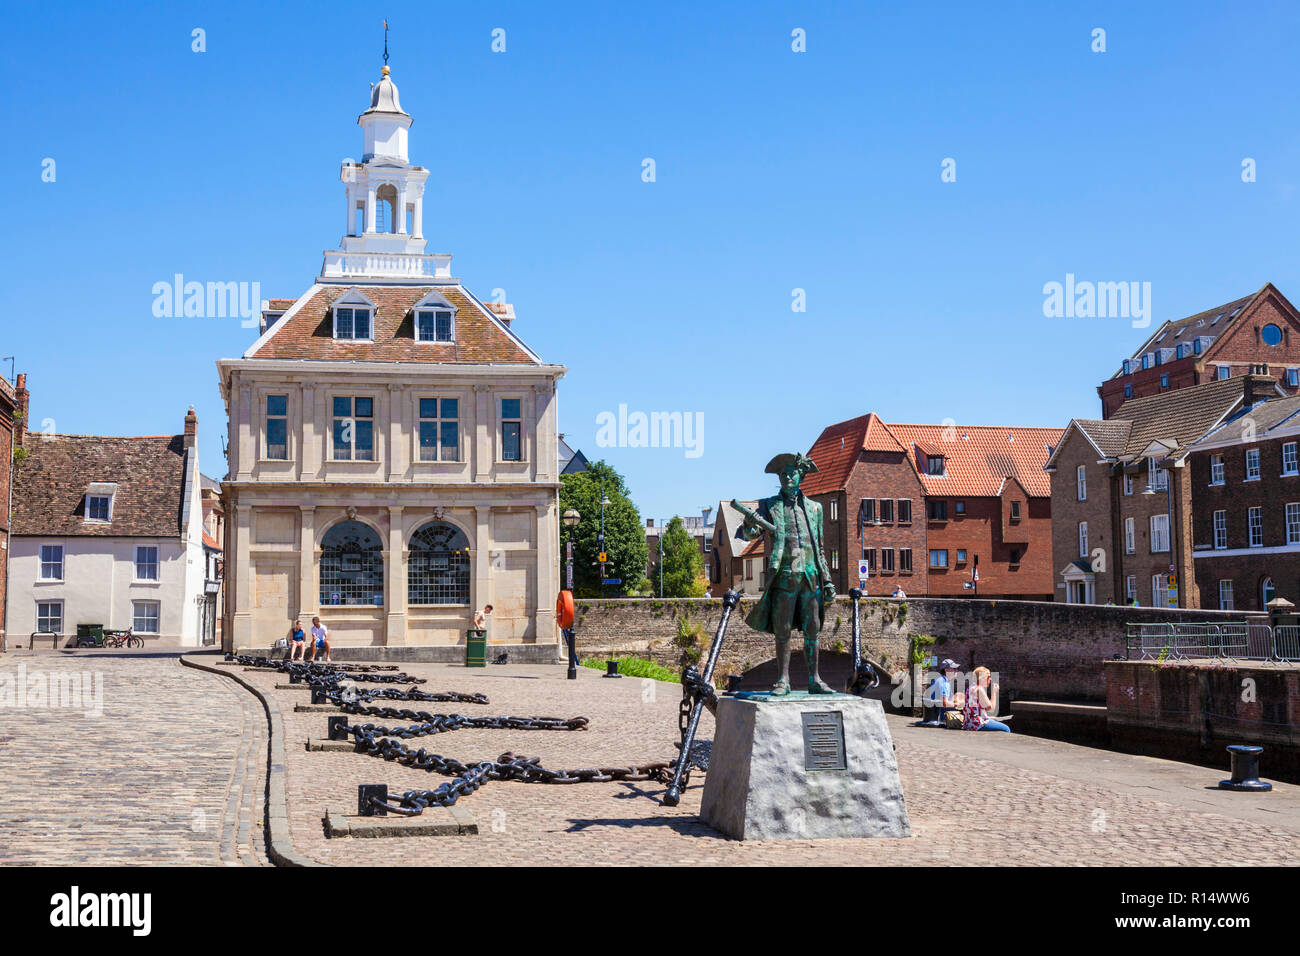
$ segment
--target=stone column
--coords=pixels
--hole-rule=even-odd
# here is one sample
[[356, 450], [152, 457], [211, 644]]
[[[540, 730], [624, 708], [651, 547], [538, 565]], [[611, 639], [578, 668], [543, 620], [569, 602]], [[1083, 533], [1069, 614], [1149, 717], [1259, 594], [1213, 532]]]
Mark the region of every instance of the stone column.
[[385, 644], [390, 646], [406, 644], [407, 616], [407, 568], [402, 506], [389, 506], [389, 527], [385, 555], [385, 597], [386, 613]]
[[298, 594], [299, 601], [298, 614], [310, 621], [310, 617], [319, 614], [319, 587], [317, 579], [317, 551], [315, 543], [315, 507], [310, 505], [300, 505], [299, 583]]
[[493, 467], [493, 454], [490, 430], [493, 426], [494, 417], [491, 412], [491, 391], [488, 385], [474, 385], [474, 438], [473, 465], [474, 481], [479, 482], [487, 482], [491, 480]]
[[475, 610], [487, 604], [494, 603], [491, 580], [491, 561], [493, 546], [491, 534], [491, 505], [482, 504], [475, 507], [476, 525], [474, 548], [473, 585], [471, 596], [471, 610]]
[[423, 238], [423, 225], [422, 221], [423, 205], [423, 190], [415, 199], [414, 208], [413, 224], [414, 228], [414, 238]]
[[404, 235], [407, 233], [406, 224], [406, 207], [407, 187], [404, 182], [398, 189], [397, 194], [397, 206], [395, 213], [397, 220], [397, 227], [393, 232]]
[[250, 556], [251, 532], [251, 507], [244, 504], [236, 504], [232, 539], [234, 554], [227, 561], [227, 571], [234, 593], [235, 609], [233, 617], [233, 632], [230, 636], [232, 650], [239, 647], [249, 647], [253, 645], [252, 622], [252, 598], [251, 591], [253, 579]]
[[555, 622], [555, 600], [560, 590], [558, 527], [556, 501], [536, 505], [535, 547], [534, 552], [536, 561], [534, 578], [536, 591], [533, 620], [535, 643], [553, 643], [559, 640], [559, 635]]
[[376, 230], [376, 187], [374, 183], [369, 183], [367, 187], [365, 229], [366, 233], [374, 233]]
[[322, 456], [319, 438], [321, 431], [316, 401], [316, 390], [310, 386], [304, 388], [302, 394], [302, 413], [299, 425], [300, 445], [300, 473], [303, 478], [310, 480], [320, 477]]
[[238, 390], [235, 404], [236, 424], [238, 445], [236, 453], [238, 457], [237, 466], [239, 480], [250, 480], [252, 469], [255, 463], [255, 437], [252, 422], [252, 392], [249, 386], [241, 386]]
[[556, 472], [558, 465], [558, 448], [554, 427], [554, 417], [551, 412], [555, 391], [552, 383], [533, 385], [534, 415], [533, 437], [535, 460], [535, 480], [542, 482], [549, 482], [557, 480]]

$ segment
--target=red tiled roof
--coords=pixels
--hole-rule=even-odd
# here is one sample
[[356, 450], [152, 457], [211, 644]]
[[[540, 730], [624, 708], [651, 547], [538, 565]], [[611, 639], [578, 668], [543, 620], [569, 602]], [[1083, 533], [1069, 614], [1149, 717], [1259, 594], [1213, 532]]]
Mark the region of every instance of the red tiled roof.
[[[168, 536], [179, 535], [184, 483], [184, 459], [183, 436], [106, 437], [98, 436], [34, 435], [24, 445], [29, 455], [14, 466], [12, 533], [21, 535]], [[91, 482], [116, 482], [110, 523], [84, 522], [84, 498]]]
[[747, 543], [741, 554], [742, 557], [752, 557], [766, 554], [766, 535], [761, 535]]
[[204, 545], [214, 550], [221, 551], [223, 547], [205, 530], [202, 531], [202, 541]]
[[867, 415], [829, 426], [823, 431], [808, 454], [818, 467], [818, 472], [806, 476], [801, 484], [802, 491], [811, 495], [827, 493], [843, 487], [861, 451], [907, 454], [907, 450], [900, 444], [882, 420], [874, 412]]
[[272, 327], [275, 333], [248, 357], [256, 359], [293, 359], [403, 362], [536, 364], [534, 360], [502, 326], [457, 286], [439, 286], [436, 291], [456, 307], [455, 343], [416, 342], [412, 309], [433, 287], [385, 286], [357, 286], [357, 290], [377, 306], [373, 322], [373, 342], [336, 341], [333, 337], [333, 319], [330, 306], [351, 289], [344, 285], [319, 286], [295, 312]]
[[1006, 477], [1015, 477], [1031, 497], [1050, 497], [1050, 477], [1043, 469], [1050, 452], [1060, 441], [1064, 429], [1055, 428], [1007, 426], [913, 425], [889, 424], [888, 429], [899, 442], [908, 447], [915, 445], [932, 450], [946, 458], [946, 476], [929, 476], [915, 454], [909, 456], [927, 494], [951, 496], [997, 496]]
[[273, 298], [268, 300], [268, 309], [271, 311], [285, 311], [292, 306], [296, 299], [290, 298]]

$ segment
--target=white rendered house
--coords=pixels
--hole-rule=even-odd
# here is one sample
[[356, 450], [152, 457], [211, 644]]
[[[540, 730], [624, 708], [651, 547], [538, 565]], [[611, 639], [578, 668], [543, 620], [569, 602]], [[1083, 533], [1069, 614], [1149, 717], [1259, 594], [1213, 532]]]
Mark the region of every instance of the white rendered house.
[[25, 644], [32, 631], [51, 631], [60, 636], [60, 647], [76, 637], [78, 625], [97, 624], [112, 630], [132, 629], [143, 638], [194, 647], [212, 639], [216, 593], [204, 547], [195, 415], [192, 406], [186, 417], [183, 435], [121, 437], [25, 433], [22, 456], [15, 462], [7, 610], [10, 646]]

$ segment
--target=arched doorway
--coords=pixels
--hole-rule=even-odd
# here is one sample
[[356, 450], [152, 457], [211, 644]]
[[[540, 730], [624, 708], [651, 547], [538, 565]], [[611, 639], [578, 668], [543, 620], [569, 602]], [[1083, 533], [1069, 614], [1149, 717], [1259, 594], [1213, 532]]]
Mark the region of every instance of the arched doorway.
[[383, 566], [382, 543], [378, 533], [363, 522], [348, 520], [339, 523], [330, 528], [322, 538], [320, 561], [320, 606], [383, 606]]
[[1276, 590], [1272, 577], [1265, 575], [1260, 582], [1260, 610], [1266, 610], [1268, 603], [1276, 597]]
[[413, 606], [468, 605], [470, 601], [470, 554], [469, 543], [465, 533], [452, 524], [441, 521], [432, 521], [425, 524], [412, 534], [409, 543], [408, 578], [408, 604]]

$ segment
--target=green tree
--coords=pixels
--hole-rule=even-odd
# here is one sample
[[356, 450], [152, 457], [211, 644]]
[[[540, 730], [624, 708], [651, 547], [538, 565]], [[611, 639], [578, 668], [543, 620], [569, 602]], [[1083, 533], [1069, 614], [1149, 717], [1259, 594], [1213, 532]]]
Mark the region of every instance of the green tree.
[[[704, 563], [696, 541], [686, 529], [680, 517], [673, 517], [663, 531], [663, 596], [675, 598], [684, 597], [701, 597], [705, 595], [708, 585], [704, 572]], [[650, 581], [658, 595], [660, 568], [656, 551], [656, 564], [652, 569]]]
[[[589, 463], [587, 471], [561, 476], [560, 503], [561, 514], [569, 508], [577, 509], [581, 517], [574, 534], [574, 590], [577, 597], [601, 597], [598, 557], [598, 536], [600, 529], [602, 484], [610, 503], [604, 507], [605, 545], [608, 558], [606, 572], [608, 577], [621, 579], [622, 585], [607, 587], [605, 596], [622, 596], [633, 592], [644, 581], [647, 556], [645, 535], [640, 514], [629, 498], [624, 478], [603, 460]], [[562, 546], [568, 539], [568, 531], [561, 525]], [[561, 552], [561, 581], [563, 585], [563, 551]]]

